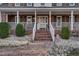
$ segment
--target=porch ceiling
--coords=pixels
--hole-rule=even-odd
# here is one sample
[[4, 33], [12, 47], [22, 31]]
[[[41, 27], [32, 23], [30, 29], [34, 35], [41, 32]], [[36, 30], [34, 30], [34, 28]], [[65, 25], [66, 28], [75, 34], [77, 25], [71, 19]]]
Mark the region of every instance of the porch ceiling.
[[0, 8], [1, 11], [4, 12], [8, 13], [11, 12], [15, 12], [16, 14], [17, 11], [22, 12], [30, 13], [34, 13], [36, 9], [37, 14], [38, 13], [48, 13], [50, 11], [54, 14], [61, 14], [59, 13], [63, 14], [67, 14], [65, 13], [70, 14], [72, 10], [73, 10], [75, 14], [79, 14], [79, 8]]

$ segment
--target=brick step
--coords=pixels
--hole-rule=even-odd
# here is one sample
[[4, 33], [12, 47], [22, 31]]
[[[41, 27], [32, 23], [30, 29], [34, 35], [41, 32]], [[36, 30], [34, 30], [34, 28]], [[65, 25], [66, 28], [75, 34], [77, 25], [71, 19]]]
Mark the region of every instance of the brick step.
[[36, 34], [34, 35], [41, 36], [52, 36], [49, 34]]
[[52, 41], [52, 40], [49, 30], [45, 29], [41, 29], [36, 31], [35, 40], [38, 41], [46, 41], [44, 40], [48, 41]]
[[52, 37], [50, 36], [35, 36], [38, 37], [43, 37], [41, 38], [46, 37], [47, 38], [48, 37]]
[[53, 38], [34, 38], [37, 40], [51, 40]]
[[48, 30], [36, 30], [39, 31], [50, 31]]
[[44, 37], [42, 38], [36, 38], [34, 39], [39, 41], [40, 40], [52, 40], [51, 36], [50, 38], [45, 37], [47, 38]]
[[50, 32], [45, 32], [39, 31], [41, 32], [36, 31], [37, 34], [50, 34]]
[[52, 39], [49, 31], [44, 29], [41, 29], [36, 31], [35, 40], [38, 41], [46, 41], [44, 40], [48, 41], [51, 41]]
[[37, 33], [36, 31], [37, 36], [38, 34], [43, 35], [49, 35], [51, 33], [45, 33], [47, 32], [43, 33]]
[[52, 36], [37, 36], [34, 38], [50, 38]]
[[47, 40], [48, 41], [52, 41], [52, 39], [34, 39], [37, 41], [43, 41]]
[[38, 39], [39, 40], [43, 39], [44, 40], [51, 40], [53, 38], [35, 38], [35, 40]]
[[43, 31], [35, 31], [38, 33], [49, 33], [51, 32]]
[[52, 37], [42, 37], [38, 38], [40, 37], [35, 37], [37, 40], [37, 38], [40, 39], [50, 39]]

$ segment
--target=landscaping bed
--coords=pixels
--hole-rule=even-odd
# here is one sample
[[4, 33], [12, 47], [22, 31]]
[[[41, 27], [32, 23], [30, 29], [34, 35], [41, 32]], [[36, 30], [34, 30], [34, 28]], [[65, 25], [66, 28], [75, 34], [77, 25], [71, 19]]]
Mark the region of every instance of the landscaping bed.
[[29, 36], [19, 37], [14, 36], [10, 36], [10, 37], [4, 39], [0, 39], [0, 46], [17, 46], [21, 45], [28, 44], [28, 43], [31, 38]]

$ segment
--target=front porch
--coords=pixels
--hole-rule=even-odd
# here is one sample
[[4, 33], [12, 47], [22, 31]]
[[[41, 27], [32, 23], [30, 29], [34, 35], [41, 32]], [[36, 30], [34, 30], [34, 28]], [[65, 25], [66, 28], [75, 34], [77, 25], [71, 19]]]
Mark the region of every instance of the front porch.
[[52, 15], [54, 13], [51, 13], [51, 22], [50, 19], [50, 14], [41, 14], [37, 13], [36, 20], [35, 22], [35, 15], [33, 14], [34, 15], [30, 14], [29, 15], [27, 14], [21, 15], [20, 13], [19, 18], [19, 22], [16, 21], [18, 21], [16, 17], [16, 15], [8, 15], [8, 21], [7, 21], [10, 25], [12, 30], [14, 30], [15, 29], [17, 24], [19, 23], [23, 24], [23, 25], [25, 28], [27, 32], [28, 30], [31, 31], [33, 30], [34, 24], [36, 21], [36, 29], [38, 30], [42, 28], [45, 29], [49, 29], [49, 25], [50, 21], [55, 30], [61, 30], [62, 27], [66, 26], [72, 31], [78, 31], [79, 29], [79, 25], [78, 27], [79, 23], [79, 19], [78, 21], [79, 17], [79, 15], [74, 14], [73, 17], [73, 22], [72, 19], [70, 16], [73, 16], [69, 14], [64, 15], [66, 14], [60, 15], [62, 14]]
[[[28, 13], [28, 15], [26, 11], [26, 13], [21, 12], [21, 13], [17, 11], [17, 13], [13, 13], [13, 16], [12, 13], [9, 13], [8, 15], [8, 19], [7, 23], [8, 21], [13, 29], [15, 26], [16, 28], [15, 24], [21, 23], [23, 24], [25, 28], [29, 30], [33, 30], [34, 24], [35, 21], [36, 23], [36, 29], [38, 30], [42, 28], [47, 29], [49, 28], [49, 23], [51, 22], [53, 27], [54, 27], [55, 30], [62, 30], [60, 29], [64, 26], [68, 26], [71, 31], [75, 31], [74, 30], [78, 31], [79, 28], [78, 23], [79, 25], [78, 21], [79, 22], [78, 18], [79, 20], [79, 14], [76, 12], [72, 11], [68, 12], [70, 11], [66, 12], [68, 11], [62, 12], [53, 12], [52, 10], [50, 14], [50, 11], [48, 12], [49, 11], [45, 12], [40, 12], [40, 14], [38, 10], [32, 13]], [[10, 24], [12, 23], [14, 23], [14, 24]]]
[[[76, 31], [74, 32], [79, 31], [79, 25], [78, 27], [79, 23], [78, 24], [79, 20], [79, 15], [78, 10], [73, 10], [69, 9], [65, 10], [67, 9], [63, 10], [59, 10], [59, 9], [54, 10], [50, 9], [52, 10], [47, 9], [43, 9], [42, 11], [38, 9], [32, 9], [26, 10], [28, 9], [24, 10], [26, 9], [22, 10], [19, 10], [15, 9], [16, 10], [12, 10], [6, 11], [7, 10], [0, 11], [0, 22], [5, 22], [5, 21], [9, 23], [11, 27], [12, 32], [14, 32], [17, 24], [20, 23], [23, 25], [26, 30], [26, 32], [31, 32], [32, 36], [33, 36], [33, 40], [34, 40], [36, 31], [42, 29], [46, 29], [50, 31], [52, 37], [53, 34], [52, 33], [56, 31], [52, 31], [51, 28], [52, 30], [52, 26], [54, 30], [62, 30], [60, 29], [64, 26], [66, 26], [72, 31]], [[55, 34], [57, 33], [53, 33]]]

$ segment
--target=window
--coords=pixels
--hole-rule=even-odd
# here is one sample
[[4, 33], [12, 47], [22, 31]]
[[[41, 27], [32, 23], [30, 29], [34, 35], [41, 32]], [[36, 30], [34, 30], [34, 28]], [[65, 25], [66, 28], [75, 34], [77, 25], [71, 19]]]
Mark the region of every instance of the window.
[[75, 3], [70, 3], [69, 6], [75, 6]]
[[27, 3], [27, 6], [32, 6], [32, 3]]
[[41, 6], [45, 6], [45, 3], [41, 3]]
[[62, 3], [58, 3], [55, 5], [59, 6], [62, 6]]
[[15, 6], [20, 6], [20, 3], [15, 3]]

